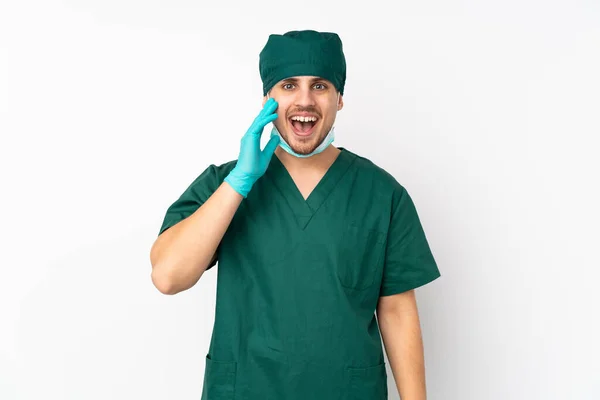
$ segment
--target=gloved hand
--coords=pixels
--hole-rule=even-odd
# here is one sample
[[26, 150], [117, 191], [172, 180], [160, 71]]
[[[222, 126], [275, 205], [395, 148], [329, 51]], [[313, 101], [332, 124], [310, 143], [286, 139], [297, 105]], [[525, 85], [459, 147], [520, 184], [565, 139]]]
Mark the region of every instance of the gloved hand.
[[246, 198], [254, 183], [265, 173], [267, 168], [280, 140], [279, 136], [272, 136], [262, 152], [260, 148], [260, 141], [265, 125], [273, 121], [277, 118], [277, 114], [273, 111], [277, 110], [278, 104], [273, 98], [269, 98], [261, 111], [255, 119], [241, 140], [240, 152], [236, 165], [224, 180], [236, 191]]

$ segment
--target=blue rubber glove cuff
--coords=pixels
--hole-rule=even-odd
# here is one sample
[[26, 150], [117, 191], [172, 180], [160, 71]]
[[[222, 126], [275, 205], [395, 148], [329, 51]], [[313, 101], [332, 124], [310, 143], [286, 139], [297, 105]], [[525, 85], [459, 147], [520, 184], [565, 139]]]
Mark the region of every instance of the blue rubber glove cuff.
[[226, 182], [237, 192], [247, 199], [248, 194], [252, 188], [258, 177], [249, 176], [248, 174], [240, 173], [238, 169], [235, 166], [224, 180]]

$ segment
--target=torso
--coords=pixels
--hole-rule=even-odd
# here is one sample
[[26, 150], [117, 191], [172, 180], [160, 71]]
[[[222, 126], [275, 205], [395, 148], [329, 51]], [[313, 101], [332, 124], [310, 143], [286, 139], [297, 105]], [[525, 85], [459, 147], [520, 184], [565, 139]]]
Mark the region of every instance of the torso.
[[326, 162], [301, 169], [297, 165], [287, 170], [279, 158], [274, 158], [266, 172], [241, 204], [220, 244], [215, 322], [207, 359], [203, 399], [235, 399], [338, 400], [359, 399], [384, 400], [387, 386], [383, 350], [374, 313], [383, 281], [385, 246], [390, 217], [392, 190], [373, 177], [376, 171], [350, 152], [344, 152], [327, 166]]

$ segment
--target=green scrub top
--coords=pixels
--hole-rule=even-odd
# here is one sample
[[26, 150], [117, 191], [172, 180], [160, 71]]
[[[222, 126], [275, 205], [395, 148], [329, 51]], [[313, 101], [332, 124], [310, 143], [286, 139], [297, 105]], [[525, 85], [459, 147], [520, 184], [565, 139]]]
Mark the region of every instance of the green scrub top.
[[[267, 170], [240, 205], [217, 250], [218, 267], [215, 317], [211, 341], [206, 356], [202, 400], [384, 400], [388, 398], [386, 365], [375, 311], [379, 297], [399, 293], [427, 284], [440, 276], [413, 202], [406, 189], [384, 170], [367, 159], [340, 146], [341, 152], [306, 201], [278, 157], [273, 155]], [[167, 210], [160, 233], [190, 215], [208, 199], [235, 165], [235, 160], [221, 165], [210, 165]]]

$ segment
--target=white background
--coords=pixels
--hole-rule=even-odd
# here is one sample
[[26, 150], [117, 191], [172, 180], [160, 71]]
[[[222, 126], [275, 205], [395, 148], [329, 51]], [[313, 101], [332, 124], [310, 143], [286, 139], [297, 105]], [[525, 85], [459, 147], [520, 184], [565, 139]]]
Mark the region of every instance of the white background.
[[[364, 2], [284, 2], [116, 1], [2, 1], [0, 6], [0, 155], [2, 228], [0, 262], [0, 399], [199, 399], [214, 313], [216, 268], [189, 291], [165, 297], [151, 284], [149, 252], [167, 208], [205, 167], [238, 158], [239, 140], [262, 106], [258, 56], [269, 34], [307, 28], [339, 33], [349, 65], [344, 108], [338, 115], [335, 143], [368, 158], [392, 173], [412, 194], [443, 277], [418, 291], [425, 343], [429, 400], [600, 399], [599, 224], [600, 3], [596, 1], [440, 1]], [[390, 370], [390, 399], [398, 399]]]

